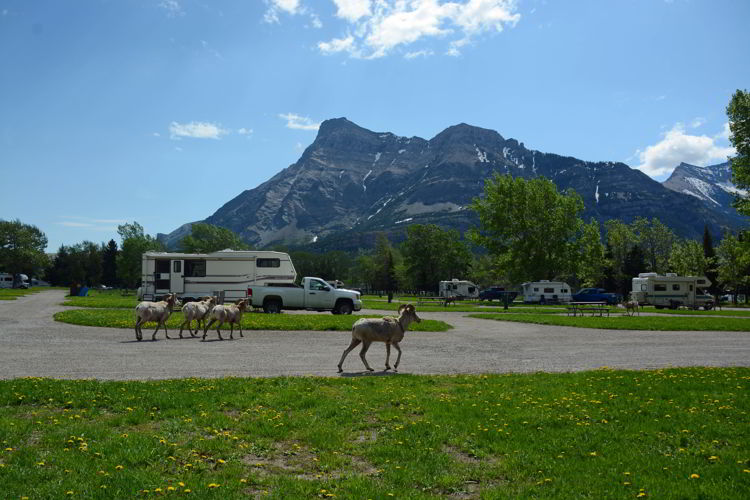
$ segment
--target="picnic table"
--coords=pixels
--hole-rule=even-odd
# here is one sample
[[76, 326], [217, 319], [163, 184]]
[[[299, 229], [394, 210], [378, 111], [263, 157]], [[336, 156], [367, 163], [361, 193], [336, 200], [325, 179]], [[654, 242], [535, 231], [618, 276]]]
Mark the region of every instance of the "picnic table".
[[609, 318], [610, 311], [607, 302], [569, 302], [566, 307], [568, 316], [584, 316], [586, 312], [590, 312], [592, 317], [598, 314], [601, 318], [605, 313]]
[[417, 301], [417, 305], [442, 305], [446, 307], [450, 304], [455, 304], [457, 297], [420, 297]]

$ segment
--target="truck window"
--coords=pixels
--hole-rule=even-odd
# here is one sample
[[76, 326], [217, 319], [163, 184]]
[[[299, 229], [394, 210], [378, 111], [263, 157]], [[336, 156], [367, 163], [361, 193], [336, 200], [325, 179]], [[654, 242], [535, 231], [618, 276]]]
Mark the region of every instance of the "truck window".
[[666, 291], [667, 289], [666, 284], [654, 284], [654, 291]]
[[327, 286], [327, 285], [320, 281], [316, 280], [312, 280], [311, 279], [309, 288], [312, 290], [323, 290], [328, 287]]
[[267, 268], [276, 268], [280, 267], [280, 259], [276, 258], [258, 258], [256, 261], [256, 266], [260, 268], [260, 267]]
[[206, 277], [206, 260], [185, 260], [185, 277]]

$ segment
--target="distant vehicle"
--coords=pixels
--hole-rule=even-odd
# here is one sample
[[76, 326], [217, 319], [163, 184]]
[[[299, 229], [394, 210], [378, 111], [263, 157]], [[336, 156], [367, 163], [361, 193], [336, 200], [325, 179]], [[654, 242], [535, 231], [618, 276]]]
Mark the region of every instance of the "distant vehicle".
[[584, 288], [572, 295], [572, 301], [577, 302], [605, 302], [611, 305], [615, 305], [622, 302], [622, 296], [615, 293], [608, 293], [602, 288]]
[[449, 281], [439, 281], [439, 296], [442, 297], [469, 298], [478, 298], [479, 294], [479, 287], [472, 282], [464, 280], [459, 280], [455, 278]]
[[568, 283], [545, 280], [534, 282], [522, 283], [522, 291], [525, 303], [538, 303], [542, 304], [551, 303], [566, 303], [571, 301], [572, 297]]
[[145, 252], [142, 257], [142, 286], [138, 292], [139, 299], [154, 300], [175, 292], [182, 300], [194, 300], [204, 296], [222, 296], [226, 302], [248, 297], [248, 289], [252, 286], [264, 286], [277, 285], [293, 287], [297, 275], [288, 253], [269, 251], [239, 251], [225, 250], [206, 254], [171, 253], [163, 252]]
[[508, 298], [508, 302], [513, 302], [519, 293], [515, 291], [506, 291], [504, 287], [494, 286], [483, 290], [479, 292], [478, 298], [482, 301], [488, 301], [497, 300], [501, 301], [505, 300], [506, 295]]
[[313, 277], [304, 277], [302, 281], [302, 286], [250, 286], [247, 290], [247, 295], [253, 307], [262, 307], [265, 313], [279, 313], [284, 309], [301, 309], [321, 311], [330, 311], [334, 314], [350, 314], [354, 311], [359, 311], [363, 307], [359, 292], [351, 290], [335, 288], [322, 279]]
[[662, 276], [655, 273], [641, 273], [636, 277], [632, 279], [632, 286], [631, 297], [642, 305], [653, 305], [658, 309], [668, 308], [675, 309], [682, 306], [697, 309], [702, 306], [706, 311], [712, 309], [715, 305], [713, 297], [705, 291], [712, 283], [704, 276], [699, 277], [693, 276], [681, 277], [672, 272]]
[[34, 287], [47, 287], [52, 286], [47, 282], [36, 278], [32, 278], [31, 281], [31, 286]]
[[23, 274], [16, 274], [14, 277], [12, 274], [4, 273], [0, 273], [0, 288], [11, 288], [26, 289], [30, 287], [29, 279], [27, 275]]

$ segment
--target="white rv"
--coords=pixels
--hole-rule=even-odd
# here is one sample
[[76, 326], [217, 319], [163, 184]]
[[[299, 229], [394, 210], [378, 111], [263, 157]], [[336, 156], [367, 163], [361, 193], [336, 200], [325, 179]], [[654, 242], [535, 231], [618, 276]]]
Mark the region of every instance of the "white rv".
[[479, 288], [473, 283], [469, 281], [454, 279], [447, 281], [439, 281], [439, 297], [478, 298], [479, 294]]
[[667, 307], [675, 309], [681, 306], [697, 309], [702, 306], [706, 310], [714, 308], [714, 299], [704, 290], [712, 284], [705, 276], [697, 277], [693, 276], [681, 277], [673, 273], [669, 273], [661, 276], [656, 273], [640, 273], [638, 277], [632, 278], [632, 287], [631, 298], [642, 305], [654, 305], [658, 310]]
[[19, 288], [26, 289], [30, 287], [29, 279], [27, 275], [23, 274], [18, 274], [14, 277], [12, 274], [4, 273], [0, 273], [0, 288]]
[[210, 295], [222, 296], [227, 301], [246, 298], [249, 286], [293, 286], [297, 275], [288, 253], [265, 251], [239, 251], [225, 250], [207, 254], [170, 253], [162, 252], [145, 252], [142, 257], [142, 285], [138, 292], [139, 298], [146, 300], [154, 300], [171, 293], [176, 293], [180, 298], [188, 300]]
[[545, 280], [533, 282], [526, 282], [521, 285], [524, 303], [538, 303], [542, 304], [551, 303], [564, 303], [571, 302], [572, 296], [570, 287], [567, 283]]

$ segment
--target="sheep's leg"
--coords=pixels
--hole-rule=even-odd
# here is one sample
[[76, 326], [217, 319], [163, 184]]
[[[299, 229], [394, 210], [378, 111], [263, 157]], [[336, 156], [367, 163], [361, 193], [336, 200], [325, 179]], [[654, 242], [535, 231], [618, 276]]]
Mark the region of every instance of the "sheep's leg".
[[339, 373], [343, 372], [342, 366], [344, 361], [346, 357], [355, 347], [361, 343], [361, 340], [357, 339], [352, 339], [352, 340], [348, 348], [344, 350], [344, 351], [340, 360], [338, 364], [338, 371]]
[[142, 339], [142, 333], [140, 332], [141, 318], [137, 318], [135, 328], [135, 332], [137, 341], [141, 341]]
[[386, 354], [385, 368], [386, 370], [390, 370], [391, 368], [389, 364], [390, 352], [390, 343], [386, 343]]
[[370, 346], [372, 341], [363, 341], [363, 345], [360, 352], [360, 356], [366, 368], [370, 371], [374, 371], [374, 369], [370, 367], [365, 357], [366, 353]]
[[402, 352], [400, 347], [398, 343], [393, 343], [393, 345], [398, 352], [397, 360], [396, 361], [394, 365], [394, 371], [397, 371], [399, 365]]
[[166, 325], [168, 318], [163, 320], [162, 324], [164, 328], [166, 339], [170, 339], [170, 337], [169, 337]]
[[233, 340], [233, 323], [234, 322], [230, 321], [230, 340]]
[[223, 324], [223, 321], [219, 321], [219, 323], [217, 327], [217, 333], [220, 340], [224, 340], [223, 339], [220, 332], [220, 328]]
[[157, 325], [155, 330], [153, 333], [152, 337], [152, 341], [155, 341], [156, 339], [156, 335], [161, 325], [161, 322], [159, 321], [157, 321]]
[[244, 338], [243, 331], [242, 333], [241, 317], [238, 323], [239, 328], [240, 332], [240, 337], [243, 338]]
[[204, 341], [207, 335], [207, 332], [210, 326], [217, 320], [213, 319], [210, 319], [212, 320], [208, 323], [209, 324], [204, 326], [204, 333], [202, 339]]
[[183, 338], [182, 334], [185, 324], [187, 324], [188, 328], [191, 332], [192, 335], [191, 326], [191, 320], [186, 320], [182, 322], [180, 326], [179, 338], [181, 339]]

